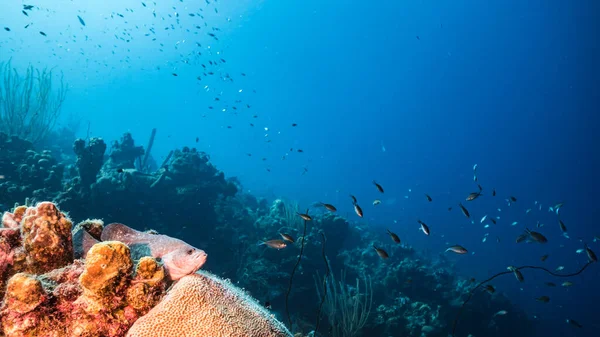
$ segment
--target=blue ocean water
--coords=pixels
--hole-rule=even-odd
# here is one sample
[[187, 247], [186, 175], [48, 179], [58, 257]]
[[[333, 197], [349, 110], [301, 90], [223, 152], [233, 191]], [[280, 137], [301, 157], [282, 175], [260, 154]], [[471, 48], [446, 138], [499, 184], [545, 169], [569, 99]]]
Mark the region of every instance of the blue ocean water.
[[[599, 4], [595, 1], [360, 1], [187, 1], [110, 1], [38, 0], [25, 3], [40, 7], [24, 16], [22, 1], [3, 1], [0, 6], [0, 30], [0, 61], [11, 59], [13, 66], [23, 68], [29, 64], [62, 71], [69, 93], [63, 107], [63, 125], [72, 118], [81, 122], [78, 137], [98, 136], [114, 141], [128, 130], [142, 146], [154, 127], [158, 130], [153, 152], [159, 162], [174, 147], [193, 146], [209, 154], [213, 163], [228, 176], [237, 176], [249, 193], [271, 199], [282, 196], [298, 201], [301, 210], [319, 201], [335, 203], [340, 213], [376, 231], [392, 230], [417, 249], [437, 256], [449, 244], [462, 244], [470, 254], [452, 257], [461, 276], [483, 279], [512, 265], [541, 265], [540, 256], [550, 254], [544, 265], [552, 270], [563, 264], [566, 271], [576, 271], [588, 260], [576, 252], [585, 243], [600, 253], [597, 205], [599, 158], [597, 149], [599, 120]], [[524, 271], [527, 282], [518, 283], [509, 275], [495, 285], [538, 322], [538, 336], [592, 336], [597, 329], [599, 268], [595, 265], [573, 279], [574, 287], [559, 287], [562, 281], [539, 271]], [[514, 244], [514, 239], [527, 227], [534, 229], [538, 220], [549, 244]], [[556, 214], [547, 208], [564, 201], [560, 216], [567, 226], [570, 240], [561, 235]], [[349, 194], [356, 196], [366, 213], [362, 220], [354, 215]], [[218, 74], [206, 75], [202, 65], [210, 60], [219, 60]], [[483, 198], [466, 203], [465, 196], [478, 190], [477, 183], [483, 187]], [[429, 224], [432, 234], [428, 237], [418, 230], [417, 218]], [[483, 227], [482, 216], [499, 217], [497, 226]], [[472, 219], [466, 219], [457, 206], [460, 201], [469, 209]], [[585, 325], [577, 330], [564, 322], [567, 317]], [[543, 294], [552, 297], [548, 306], [534, 300]], [[383, 196], [371, 185], [374, 179], [386, 189]], [[548, 280], [560, 284], [555, 290], [542, 287]], [[473, 181], [473, 167], [476, 163], [478, 182]], [[518, 198], [509, 207], [506, 199], [511, 196]], [[383, 203], [375, 208], [370, 204], [377, 198]]]

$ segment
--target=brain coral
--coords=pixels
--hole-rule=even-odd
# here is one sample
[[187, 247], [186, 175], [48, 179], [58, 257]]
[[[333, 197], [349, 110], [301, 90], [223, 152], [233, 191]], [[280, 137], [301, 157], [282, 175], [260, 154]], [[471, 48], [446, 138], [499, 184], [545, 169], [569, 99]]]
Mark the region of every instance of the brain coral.
[[147, 314], [136, 321], [129, 331], [126, 337], [169, 337], [173, 336], [182, 337], [292, 337], [289, 331], [266, 310], [240, 289], [229, 283], [209, 273], [201, 271], [196, 274], [183, 277], [169, 292], [163, 300]]

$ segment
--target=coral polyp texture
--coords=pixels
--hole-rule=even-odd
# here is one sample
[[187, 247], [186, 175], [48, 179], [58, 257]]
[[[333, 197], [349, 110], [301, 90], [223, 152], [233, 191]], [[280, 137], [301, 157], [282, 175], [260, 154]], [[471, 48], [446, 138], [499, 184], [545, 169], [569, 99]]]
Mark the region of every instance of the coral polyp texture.
[[[195, 259], [187, 271], [193, 275], [184, 276], [167, 292], [172, 280], [162, 262], [151, 256], [132, 256], [132, 251], [127, 244], [119, 241], [97, 241], [105, 227], [101, 220], [86, 220], [76, 226], [72, 233], [72, 221], [51, 202], [42, 202], [33, 207], [20, 206], [3, 215], [0, 231], [0, 279], [3, 298], [0, 310], [0, 336], [13, 337], [43, 336], [48, 337], [79, 336], [83, 337], [174, 336], [164, 331], [178, 327], [181, 336], [289, 336], [287, 330], [254, 301], [232, 285], [206, 273], [199, 275], [193, 274], [200, 265]], [[85, 236], [78, 237], [86, 242], [78, 246], [72, 235], [84, 230]], [[164, 236], [156, 236], [171, 245], [176, 242], [182, 246], [186, 243]], [[136, 232], [119, 223], [119, 229], [132, 233]], [[75, 260], [73, 240], [77, 246], [75, 256], [86, 256]], [[200, 258], [204, 261], [206, 254], [198, 249]], [[174, 258], [177, 263], [190, 261]]]
[[288, 337], [292, 336], [284, 326], [254, 300], [241, 290], [231, 285], [231, 283], [205, 272], [183, 277], [170, 291], [164, 299], [146, 315], [138, 320], [129, 331], [126, 337], [168, 337], [172, 336], [187, 337], [205, 336], [216, 337]]

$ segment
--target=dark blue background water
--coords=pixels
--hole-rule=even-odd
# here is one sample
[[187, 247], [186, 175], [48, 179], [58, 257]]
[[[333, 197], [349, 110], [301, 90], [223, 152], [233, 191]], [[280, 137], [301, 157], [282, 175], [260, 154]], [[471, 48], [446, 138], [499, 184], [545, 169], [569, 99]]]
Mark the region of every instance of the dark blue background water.
[[[599, 120], [599, 4], [595, 1], [315, 1], [222, 1], [208, 5], [203, 1], [163, 1], [143, 7], [140, 1], [105, 1], [104, 5], [65, 0], [26, 2], [41, 7], [25, 18], [20, 0], [0, 3], [0, 26], [10, 27], [12, 32], [0, 31], [0, 60], [12, 59], [15, 66], [53, 67], [63, 72], [70, 89], [62, 113], [83, 120], [79, 135], [101, 136], [112, 141], [128, 130], [144, 146], [152, 127], [159, 128], [153, 152], [161, 160], [171, 148], [189, 145], [210, 153], [213, 162], [229, 176], [239, 176], [247, 191], [270, 198], [282, 196], [299, 201], [301, 209], [319, 201], [335, 203], [340, 212], [356, 220], [348, 194], [356, 195], [365, 212], [365, 220], [374, 231], [395, 230], [405, 242], [437, 255], [449, 244], [460, 243], [474, 253], [453, 258], [461, 275], [482, 279], [511, 265], [542, 264], [552, 270], [562, 264], [571, 272], [585, 264], [586, 256], [574, 253], [586, 242], [599, 254], [600, 243], [591, 241], [599, 233], [597, 200], [599, 160], [597, 147]], [[600, 269], [595, 265], [573, 280], [573, 288], [544, 288], [543, 281], [564, 282], [540, 272], [525, 271], [526, 283], [520, 284], [510, 275], [494, 283], [497, 288], [544, 323], [539, 335], [596, 335], [599, 296], [597, 291]], [[533, 228], [539, 219], [550, 242], [546, 245], [513, 243], [525, 226]], [[227, 62], [219, 66], [220, 73], [230, 73], [234, 83], [208, 76], [198, 81], [202, 63], [222, 56]], [[561, 214], [572, 239], [562, 237], [555, 214], [548, 212], [548, 206], [565, 201]], [[467, 194], [477, 190], [471, 170], [476, 162], [484, 196], [471, 203], [463, 202]], [[501, 216], [498, 225], [485, 229], [478, 219], [484, 215]], [[417, 218], [429, 224], [433, 233], [429, 238], [418, 231]], [[460, 200], [470, 209], [474, 223], [466, 219], [456, 208]], [[578, 331], [564, 322], [567, 317], [578, 320], [585, 328]], [[199, 18], [186, 15], [203, 7], [207, 28]], [[220, 28], [217, 42], [206, 34], [212, 26]], [[375, 178], [387, 191], [381, 196], [370, 182]], [[549, 304], [537, 303], [534, 298], [545, 294], [552, 298]], [[512, 195], [519, 200], [509, 208], [504, 200]], [[551, 254], [545, 263], [538, 261], [542, 254]], [[77, 14], [87, 22], [85, 28], [78, 23]], [[375, 208], [371, 203], [378, 197], [383, 203]], [[491, 188], [497, 188], [498, 197], [490, 197]], [[432, 196], [433, 202], [427, 203], [424, 192]], [[231, 110], [237, 99], [240, 110]], [[145, 36], [153, 26], [156, 34]], [[535, 200], [544, 205], [539, 212]]]

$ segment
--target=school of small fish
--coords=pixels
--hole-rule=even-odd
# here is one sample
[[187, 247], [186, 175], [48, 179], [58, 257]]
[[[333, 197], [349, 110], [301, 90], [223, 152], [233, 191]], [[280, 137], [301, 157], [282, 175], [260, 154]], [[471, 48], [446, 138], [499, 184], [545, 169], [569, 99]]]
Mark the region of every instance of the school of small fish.
[[[548, 238], [537, 229], [544, 226], [537, 220], [536, 231], [522, 225], [517, 221], [512, 221], [509, 226], [522, 228], [522, 233], [517, 236], [515, 243], [527, 242], [544, 245], [549, 242]], [[584, 241], [582, 248], [576, 250], [576, 254], [586, 253], [589, 263], [597, 262], [597, 256]], [[480, 218], [479, 223], [484, 225], [485, 229], [491, 228], [487, 221], [496, 226], [501, 217], [485, 214]], [[460, 255], [464, 255], [470, 252], [461, 244], [448, 245], [445, 251]], [[384, 260], [392, 260], [390, 254], [382, 247], [373, 243], [372, 247], [378, 257]], [[506, 269], [513, 273], [516, 280], [521, 283], [527, 282], [519, 267], [509, 265]], [[484, 195], [482, 186], [477, 183], [478, 191], [467, 194], [466, 201], [472, 202]], [[432, 234], [430, 226], [420, 219], [416, 219], [420, 231], [428, 237]], [[358, 199], [354, 195], [350, 195], [352, 205], [357, 216], [363, 218], [364, 214], [358, 203]], [[462, 214], [468, 221], [471, 217], [471, 213], [462, 202], [456, 203]], [[400, 237], [389, 229], [386, 229], [387, 234], [396, 245], [402, 243]], [[550, 303], [550, 297], [546, 295], [541, 295], [532, 299], [541, 303]], [[509, 208], [517, 203], [517, 198], [511, 195], [504, 200]], [[525, 215], [533, 214], [534, 210], [542, 211], [541, 204], [535, 201], [536, 207], [526, 209]], [[558, 220], [560, 232], [566, 237], [567, 227], [560, 217]], [[560, 203], [550, 207], [550, 212], [560, 215], [558, 210], [562, 209], [564, 203]], [[383, 195], [384, 187], [376, 181], [372, 181], [377, 191]], [[333, 205], [320, 202], [318, 204], [333, 212], [337, 210]], [[493, 285], [488, 284], [483, 287], [488, 293], [493, 294], [496, 290]], [[432, 203], [435, 199], [429, 194], [424, 192], [426, 202]], [[492, 317], [503, 316], [509, 313], [505, 310], [500, 310]], [[582, 326], [573, 319], [567, 319], [568, 323], [577, 327]], [[307, 214], [297, 214], [308, 222], [313, 219]], [[561, 285], [566, 288], [573, 286], [572, 281], [565, 281]], [[478, 164], [473, 167], [475, 181], [478, 181], [477, 170]], [[486, 242], [490, 234], [486, 232], [482, 239], [482, 243]], [[542, 262], [548, 260], [549, 254], [539, 257]], [[556, 287], [555, 283], [545, 282], [546, 287]], [[560, 272], [566, 268], [560, 265], [554, 272]], [[382, 201], [377, 199], [373, 202], [374, 206], [380, 205]], [[490, 196], [495, 197], [497, 193], [494, 188]], [[496, 236], [496, 242], [501, 243], [500, 237]], [[600, 240], [598, 237], [594, 237], [593, 242]], [[452, 207], [448, 207], [448, 211], [452, 211]], [[503, 211], [498, 207], [497, 212]], [[476, 221], [470, 221], [473, 225]], [[470, 282], [476, 282], [473, 278]], [[278, 249], [279, 246], [272, 246]], [[272, 247], [267, 242], [267, 246]]]

